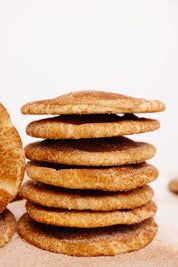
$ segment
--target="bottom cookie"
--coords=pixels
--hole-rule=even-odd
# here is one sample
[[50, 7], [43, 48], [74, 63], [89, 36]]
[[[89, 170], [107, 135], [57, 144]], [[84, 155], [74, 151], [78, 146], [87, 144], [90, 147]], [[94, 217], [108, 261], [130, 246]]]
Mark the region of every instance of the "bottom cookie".
[[8, 243], [12, 236], [15, 230], [16, 226], [16, 221], [14, 215], [7, 209], [5, 209], [0, 215], [0, 248], [2, 247], [7, 243]]
[[18, 223], [18, 227], [17, 228], [19, 233], [25, 240], [34, 245], [42, 249], [54, 252], [61, 253], [69, 255], [82, 256], [98, 256], [103, 255], [108, 256], [115, 255], [132, 251], [137, 250], [142, 248], [152, 241], [157, 231], [158, 226], [157, 225], [152, 218], [149, 219], [141, 223], [130, 226], [126, 226], [120, 225], [102, 228], [85, 229], [73, 228], [59, 227], [42, 224], [36, 222], [31, 219], [30, 218], [27, 213], [21, 217]]

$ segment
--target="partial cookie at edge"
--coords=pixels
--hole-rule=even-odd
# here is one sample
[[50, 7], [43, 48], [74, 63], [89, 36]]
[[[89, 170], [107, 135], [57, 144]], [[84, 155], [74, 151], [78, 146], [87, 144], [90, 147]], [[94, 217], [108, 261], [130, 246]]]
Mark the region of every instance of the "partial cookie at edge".
[[0, 103], [0, 115], [1, 113], [0, 120], [0, 166], [1, 164], [0, 171], [0, 214], [4, 210], [7, 205], [16, 195], [19, 189], [23, 179], [25, 170], [25, 157], [22, 143], [19, 135], [16, 129], [13, 125], [11, 121], [10, 117], [5, 107]]
[[14, 215], [7, 209], [5, 209], [0, 215], [0, 248], [2, 247], [7, 243], [8, 243], [12, 236], [15, 230], [16, 226], [16, 221]]
[[178, 193], [178, 178], [176, 178], [172, 180], [168, 183], [170, 184], [168, 185], [170, 190], [176, 193]]

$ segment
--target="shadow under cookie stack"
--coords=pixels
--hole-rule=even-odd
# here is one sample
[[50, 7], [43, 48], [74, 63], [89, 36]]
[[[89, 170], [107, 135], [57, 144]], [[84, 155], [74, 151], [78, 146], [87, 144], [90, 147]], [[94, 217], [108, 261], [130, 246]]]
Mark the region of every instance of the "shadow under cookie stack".
[[119, 94], [97, 91], [81, 91], [68, 94], [52, 99], [28, 103], [22, 107], [22, 114], [56, 115], [54, 117], [31, 122], [26, 129], [28, 135], [46, 140], [28, 144], [25, 149], [26, 158], [30, 160], [27, 164], [27, 174], [32, 180], [27, 181], [22, 187], [21, 194], [27, 201], [26, 205], [27, 213], [20, 218], [18, 225], [18, 231], [21, 236], [30, 243], [46, 250], [70, 255], [85, 256], [114, 255], [140, 249], [152, 241], [157, 231], [157, 226], [153, 218], [156, 212], [156, 205], [152, 200], [154, 194], [152, 188], [147, 184], [157, 179], [158, 173], [156, 168], [144, 161], [152, 158], [156, 151], [155, 147], [147, 143], [133, 141], [123, 136], [152, 131], [158, 129], [160, 125], [157, 120], [136, 117], [133, 113], [161, 112], [166, 108], [161, 101], [148, 101], [144, 99], [124, 96]]

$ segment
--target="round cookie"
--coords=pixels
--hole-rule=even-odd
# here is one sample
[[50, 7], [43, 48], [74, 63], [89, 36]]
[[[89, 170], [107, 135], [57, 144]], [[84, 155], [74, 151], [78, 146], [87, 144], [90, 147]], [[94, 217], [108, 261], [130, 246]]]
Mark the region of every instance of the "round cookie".
[[31, 202], [27, 201], [26, 206], [27, 211], [30, 217], [34, 220], [41, 223], [54, 225], [59, 226], [71, 227], [86, 228], [104, 227], [119, 224], [123, 224], [127, 225], [132, 224], [139, 223], [155, 215], [157, 209], [156, 204], [152, 201], [150, 201], [146, 204], [140, 207], [134, 209], [128, 210], [106, 211], [89, 211], [63, 210], [55, 208], [48, 208], [36, 205]]
[[0, 102], [0, 115], [1, 113], [0, 120], [0, 213], [5, 209], [7, 205], [17, 194], [23, 179], [25, 170], [25, 157], [23, 148], [20, 136], [15, 128], [12, 123], [9, 115], [7, 111], [4, 106]]
[[115, 192], [117, 193], [103, 191], [85, 190], [72, 190], [56, 187], [51, 186], [43, 184], [33, 181], [28, 181], [22, 186], [21, 193], [22, 197], [29, 201], [41, 206], [57, 208], [73, 210], [87, 210], [104, 211], [108, 211], [122, 209], [132, 209], [141, 206], [145, 204], [152, 199], [154, 194], [152, 189], [147, 185], [144, 186], [131, 191], [123, 192]]
[[142, 248], [152, 241], [157, 231], [158, 227], [152, 218], [149, 219], [139, 224], [126, 226], [122, 225], [113, 226], [101, 228], [87, 229], [83, 229], [58, 227], [40, 224], [31, 220], [27, 214], [26, 214], [21, 217], [18, 223], [18, 231], [21, 237], [33, 245], [46, 250], [69, 255], [82, 256], [99, 256], [103, 255], [108, 256], [115, 255], [132, 251], [137, 250]]
[[139, 118], [132, 114], [126, 114], [122, 116], [119, 116], [115, 114], [92, 114], [90, 115], [62, 115], [57, 117], [45, 119], [40, 120], [32, 122], [27, 125], [26, 131], [28, 135], [39, 138], [46, 139], [73, 139], [90, 138], [107, 137], [128, 135], [142, 133], [157, 130], [160, 126], [159, 121], [151, 119]]
[[31, 160], [38, 161], [49, 162], [61, 164], [75, 165], [96, 166], [109, 166], [129, 164], [144, 161], [151, 158], [155, 155], [156, 151], [155, 147], [150, 144], [141, 142], [135, 142], [125, 137], [120, 136], [120, 137], [105, 138], [91, 139], [82, 139], [56, 140], [52, 140], [48, 139], [43, 141], [30, 144], [25, 147], [25, 153], [27, 158]]
[[70, 93], [51, 99], [32, 102], [25, 104], [21, 109], [22, 114], [53, 114], [57, 115], [64, 114], [81, 114], [116, 113], [136, 113], [155, 112], [159, 112], [165, 110], [165, 106], [162, 102], [155, 100], [146, 100], [142, 98], [135, 98], [115, 93], [106, 92], [102, 91], [79, 91]]
[[12, 236], [15, 230], [16, 226], [16, 221], [14, 215], [7, 209], [5, 209], [0, 215], [0, 248], [2, 247], [7, 243], [8, 243]]
[[176, 178], [174, 179], [169, 182], [169, 189], [174, 192], [177, 193], [178, 193], [178, 178]]
[[111, 191], [126, 191], [134, 189], [154, 181], [158, 176], [158, 170], [153, 166], [145, 162], [131, 165], [127, 165], [114, 167], [105, 167], [95, 168], [79, 167], [77, 168], [73, 166], [63, 166], [55, 164], [41, 163], [31, 161], [27, 163], [26, 171], [28, 176], [32, 179], [43, 183], [66, 188], [77, 189], [93, 189]]

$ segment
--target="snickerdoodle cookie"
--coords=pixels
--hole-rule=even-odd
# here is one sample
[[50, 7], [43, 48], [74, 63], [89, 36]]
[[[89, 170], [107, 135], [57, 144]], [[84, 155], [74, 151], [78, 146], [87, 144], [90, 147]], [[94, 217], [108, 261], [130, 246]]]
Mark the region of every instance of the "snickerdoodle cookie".
[[110, 166], [128, 164], [140, 162], [151, 158], [155, 155], [156, 151], [155, 147], [150, 144], [142, 142], [135, 142], [125, 137], [121, 136], [120, 137], [104, 138], [85, 139], [81, 139], [55, 140], [47, 139], [43, 141], [32, 143], [25, 147], [25, 153], [27, 158], [31, 160], [38, 161], [48, 162], [62, 164], [74, 165], [97, 166]]
[[128, 96], [122, 95], [117, 93], [113, 93], [101, 91], [78, 91], [67, 94], [51, 99], [32, 102], [25, 104], [21, 109], [22, 114], [52, 114], [56, 115], [63, 114], [81, 114], [116, 113], [136, 113], [155, 112], [159, 112], [165, 110], [165, 104], [157, 100], [148, 100], [141, 98], [135, 98]]
[[31, 202], [27, 201], [26, 206], [27, 211], [30, 217], [34, 220], [41, 223], [54, 225], [59, 226], [71, 227], [88, 228], [102, 227], [120, 224], [124, 224], [127, 225], [132, 224], [139, 223], [155, 215], [157, 208], [155, 203], [151, 199], [149, 202], [142, 206], [132, 209], [127, 210], [105, 211], [91, 211], [65, 210], [57, 208], [49, 208], [36, 205]]
[[5, 107], [0, 103], [0, 160], [0, 213], [5, 209], [7, 205], [17, 194], [23, 179], [25, 170], [25, 157], [21, 139], [16, 129], [13, 125], [11, 121], [10, 117]]
[[27, 241], [32, 244], [42, 249], [59, 253], [76, 256], [111, 256], [132, 251], [137, 250], [142, 248], [152, 241], [157, 231], [158, 227], [152, 218], [148, 219], [141, 223], [133, 225], [119, 225], [101, 228], [94, 228], [90, 229], [78, 228], [60, 227], [41, 224], [36, 222], [29, 218], [30, 217], [26, 214], [21, 217], [18, 223], [18, 231], [21, 236]]
[[122, 209], [132, 209], [141, 206], [145, 204], [150, 200], [151, 200], [154, 194], [150, 186], [146, 185], [131, 191], [123, 192], [110, 192], [94, 190], [72, 190], [46, 185], [38, 182], [32, 181], [28, 181], [22, 186], [21, 193], [22, 197], [38, 205], [57, 208], [73, 210], [87, 210], [104, 211], [108, 211]]
[[157, 120], [143, 118], [139, 118], [132, 114], [126, 114], [122, 116], [119, 116], [115, 114], [91, 114], [89, 115], [63, 115], [56, 117], [34, 121], [27, 125], [26, 131], [28, 135], [39, 138], [48, 139], [71, 139], [90, 138], [107, 137], [128, 135], [142, 133], [156, 130], [161, 126]]
[[158, 170], [154, 166], [149, 164], [145, 162], [141, 163], [127, 165], [110, 167], [95, 167], [77, 166], [63, 165], [44, 163], [40, 162], [28, 161], [26, 171], [28, 176], [32, 179], [46, 184], [67, 188], [76, 189], [93, 189], [109, 191], [126, 191], [134, 189], [154, 181], [158, 176]]
[[2, 247], [7, 243], [8, 243], [12, 236], [15, 230], [16, 226], [16, 221], [14, 215], [7, 209], [5, 209], [0, 215], [0, 248]]

